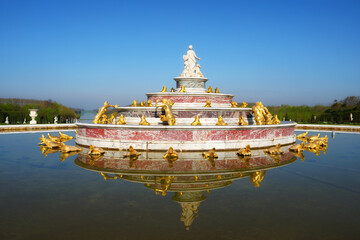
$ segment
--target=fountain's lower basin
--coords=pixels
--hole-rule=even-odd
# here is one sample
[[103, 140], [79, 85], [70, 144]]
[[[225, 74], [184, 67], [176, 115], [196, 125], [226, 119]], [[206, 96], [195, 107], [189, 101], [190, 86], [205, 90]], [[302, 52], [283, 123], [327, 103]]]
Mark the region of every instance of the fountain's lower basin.
[[127, 149], [130, 145], [139, 150], [166, 150], [172, 147], [176, 150], [185, 151], [194, 151], [215, 148], [219, 150], [230, 150], [242, 148], [249, 144], [253, 148], [263, 148], [275, 145], [280, 143], [281, 145], [294, 143], [296, 140], [296, 136], [294, 132], [296, 123], [291, 122], [287, 122], [276, 125], [259, 125], [237, 126], [164, 126], [120, 125], [96, 124], [77, 123], [78, 130], [76, 136], [76, 143], [80, 145], [87, 146], [92, 145], [108, 149]]

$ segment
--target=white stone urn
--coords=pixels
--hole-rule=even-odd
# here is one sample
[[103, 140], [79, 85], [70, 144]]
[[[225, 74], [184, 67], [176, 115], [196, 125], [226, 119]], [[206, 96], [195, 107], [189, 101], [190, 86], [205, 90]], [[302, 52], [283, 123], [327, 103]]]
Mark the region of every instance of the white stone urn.
[[37, 121], [35, 119], [38, 115], [37, 113], [38, 109], [28, 109], [30, 110], [30, 114], [29, 115], [31, 118], [30, 124], [37, 124]]

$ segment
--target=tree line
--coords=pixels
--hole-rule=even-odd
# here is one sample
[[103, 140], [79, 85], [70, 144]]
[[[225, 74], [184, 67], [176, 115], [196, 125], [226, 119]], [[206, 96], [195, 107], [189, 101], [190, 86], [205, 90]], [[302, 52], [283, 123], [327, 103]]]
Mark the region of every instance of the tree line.
[[11, 98], [0, 98], [0, 123], [4, 123], [7, 116], [10, 124], [22, 124], [26, 119], [26, 123], [30, 122], [31, 118], [29, 115], [30, 112], [29, 109], [38, 109], [38, 116], [36, 117], [37, 123], [54, 123], [55, 115], [58, 119], [58, 123], [64, 123], [68, 120], [77, 119], [81, 116], [72, 109], [51, 100], [44, 101], [38, 100], [27, 99]]

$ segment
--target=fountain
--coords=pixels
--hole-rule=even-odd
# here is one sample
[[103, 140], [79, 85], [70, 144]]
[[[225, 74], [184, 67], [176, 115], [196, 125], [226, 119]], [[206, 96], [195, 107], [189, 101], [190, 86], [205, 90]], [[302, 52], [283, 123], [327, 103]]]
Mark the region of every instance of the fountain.
[[[183, 56], [184, 64], [184, 69], [181, 76], [174, 78], [177, 87], [169, 92], [165, 86], [161, 92], [146, 93], [147, 102], [142, 102], [139, 107], [135, 99], [132, 106], [119, 107], [118, 105], [112, 105], [107, 102], [100, 109], [92, 123], [77, 123], [78, 130], [76, 137], [76, 144], [84, 146], [92, 145], [108, 149], [127, 149], [130, 145], [139, 150], [166, 150], [170, 147], [178, 151], [196, 151], [214, 148], [221, 150], [227, 150], [243, 148], [248, 144], [253, 148], [263, 148], [279, 144], [283, 145], [295, 143], [295, 122], [280, 122], [276, 116], [272, 116], [267, 109], [259, 102], [252, 108], [248, 108], [245, 103], [239, 107], [233, 100], [234, 95], [219, 92], [217, 87], [213, 93], [211, 85], [207, 90], [204, 84], [208, 81], [200, 70], [200, 65], [196, 63], [196, 59], [200, 60], [190, 46], [187, 54]], [[118, 116], [112, 115], [109, 119], [105, 113], [109, 107], [114, 107]]]

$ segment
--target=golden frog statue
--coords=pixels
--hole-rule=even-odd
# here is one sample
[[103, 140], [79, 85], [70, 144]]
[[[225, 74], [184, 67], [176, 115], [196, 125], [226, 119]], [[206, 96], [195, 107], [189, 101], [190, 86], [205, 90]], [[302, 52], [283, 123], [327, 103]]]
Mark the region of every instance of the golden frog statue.
[[219, 93], [219, 89], [217, 88], [215, 88], [215, 93]]
[[240, 116], [239, 120], [238, 125], [248, 125], [248, 123], [244, 120], [243, 116]]
[[181, 88], [179, 92], [186, 92], [185, 87], [186, 86], [181, 85]]
[[93, 147], [95, 146], [91, 145], [90, 144], [89, 149], [88, 155], [103, 155], [105, 152], [102, 148], [98, 147]]
[[207, 159], [211, 159], [218, 158], [218, 156], [216, 152], [214, 151], [217, 149], [213, 148], [211, 150], [207, 152], [204, 152], [203, 151], [202, 156]]
[[206, 107], [211, 107], [211, 103], [210, 100], [207, 100], [205, 105], [203, 106]]
[[247, 157], [247, 156], [251, 156], [252, 154], [250, 150], [250, 145], [247, 145], [246, 148], [239, 149], [237, 153], [238, 156]]
[[296, 144], [292, 145], [289, 149], [289, 151], [295, 152], [299, 152], [298, 153], [303, 151], [305, 149], [303, 149], [305, 142], [300, 143], [302, 144]]
[[213, 93], [212, 87], [210, 86], [209, 85], [207, 92], [208, 93]]
[[161, 92], [167, 92], [167, 90], [166, 86], [163, 86], [163, 90], [162, 88]]
[[60, 131], [59, 130], [59, 134], [61, 141], [62, 142], [64, 142], [72, 139], [75, 137], [70, 136], [65, 134]]
[[121, 114], [118, 121], [117, 120], [116, 124], [121, 125], [125, 125], [126, 123], [124, 119], [124, 116]]
[[238, 102], [237, 104], [234, 100], [231, 104], [231, 107], [238, 107]]
[[277, 145], [268, 149], [264, 150], [264, 153], [271, 155], [279, 155], [283, 154], [283, 151], [280, 150], [281, 144], [277, 144]]
[[123, 157], [128, 157], [132, 158], [133, 157], [137, 157], [141, 155], [142, 154], [138, 152], [132, 147], [134, 146], [130, 146], [129, 145], [128, 154], [123, 155]]
[[145, 115], [142, 115], [141, 120], [139, 124], [140, 125], [150, 125], [150, 123], [146, 121]]
[[133, 100], [132, 106], [135, 107], [137, 107], [137, 101], [135, 100]]
[[63, 152], [67, 153], [72, 152], [78, 152], [82, 151], [82, 149], [78, 147], [66, 145], [63, 143], [61, 143], [61, 148], [60, 146], [61, 152]]
[[149, 107], [153, 107], [154, 106], [151, 101], [150, 98], [147, 102], [147, 106]]
[[240, 107], [241, 108], [245, 108], [249, 105], [244, 101]]
[[200, 120], [198, 114], [197, 116], [196, 114], [195, 119], [191, 124], [193, 126], [197, 126], [201, 125]]
[[216, 124], [217, 125], [225, 126], [229, 124], [225, 123], [221, 115], [219, 115], [218, 118], [218, 120]]

